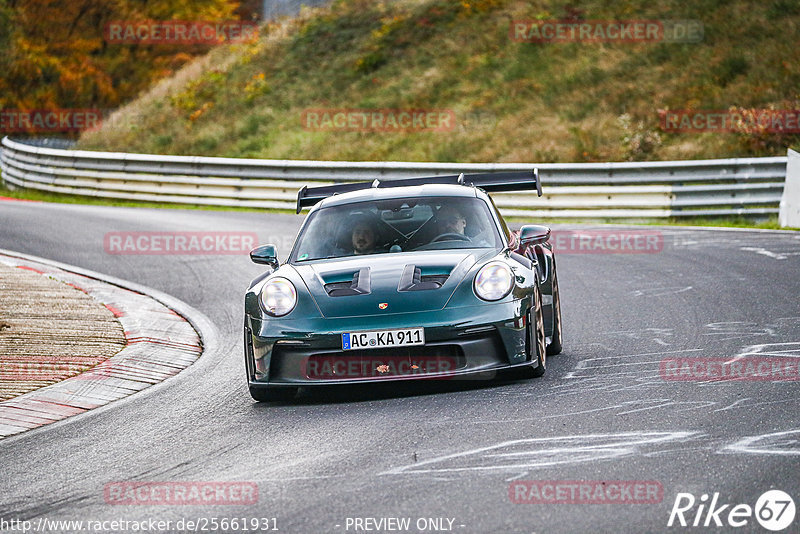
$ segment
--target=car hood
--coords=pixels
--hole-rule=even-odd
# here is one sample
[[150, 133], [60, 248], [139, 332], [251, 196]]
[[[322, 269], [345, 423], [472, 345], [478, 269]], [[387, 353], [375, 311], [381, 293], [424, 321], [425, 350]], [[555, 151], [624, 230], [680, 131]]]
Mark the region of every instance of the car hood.
[[297, 263], [293, 266], [304, 282], [324, 317], [333, 318], [440, 310], [444, 308], [450, 298], [461, 282], [472, 283], [464, 277], [481, 261], [493, 256], [498, 252], [492, 249], [462, 249], [374, 255], [321, 261], [310, 264]]

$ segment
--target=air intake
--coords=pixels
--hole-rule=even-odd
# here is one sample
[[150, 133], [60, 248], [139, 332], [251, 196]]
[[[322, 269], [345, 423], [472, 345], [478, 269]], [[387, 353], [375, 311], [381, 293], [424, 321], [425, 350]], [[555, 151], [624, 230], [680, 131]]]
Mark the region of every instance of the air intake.
[[409, 264], [405, 266], [398, 287], [398, 291], [415, 291], [432, 290], [439, 289], [445, 283], [450, 274], [433, 274], [423, 275], [422, 270], [414, 265]]
[[324, 285], [327, 294], [332, 297], [359, 295], [370, 293], [370, 272], [369, 268], [364, 268], [354, 273], [352, 280], [328, 283]]

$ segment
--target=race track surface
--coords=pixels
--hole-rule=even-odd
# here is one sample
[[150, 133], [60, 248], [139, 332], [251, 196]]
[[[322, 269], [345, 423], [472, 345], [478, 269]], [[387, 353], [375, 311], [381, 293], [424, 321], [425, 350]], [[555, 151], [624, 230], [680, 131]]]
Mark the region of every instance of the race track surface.
[[[800, 357], [800, 233], [660, 228], [664, 248], [655, 254], [562, 254], [558, 259], [566, 347], [561, 355], [549, 358], [545, 377], [528, 381], [461, 382], [303, 391], [292, 404], [253, 403], [245, 385], [241, 335], [244, 290], [261, 269], [244, 255], [115, 255], [104, 250], [106, 232], [255, 231], [261, 243], [276, 242], [283, 256], [303, 218], [287, 214], [115, 208], [0, 201], [0, 248], [41, 256], [135, 282], [172, 295], [206, 314], [219, 330], [219, 348], [164, 384], [87, 414], [0, 442], [0, 517], [5, 519], [142, 520], [176, 521], [207, 517], [276, 518], [280, 533], [355, 532], [353, 518], [410, 518], [413, 533], [419, 518], [450, 518], [442, 523], [456, 533], [665, 532], [677, 493], [719, 495], [719, 504], [753, 504], [768, 489], [783, 489], [800, 505], [800, 422], [798, 381], [665, 381], [659, 366], [665, 358]], [[120, 481], [243, 481], [258, 484], [258, 503], [249, 505], [124, 505], [107, 503], [103, 488]], [[650, 481], [663, 487], [663, 499], [657, 504], [535, 504], [511, 502], [508, 487], [517, 480]], [[753, 518], [737, 532], [767, 532]], [[798, 532], [799, 517], [786, 532]], [[697, 505], [685, 516], [693, 521]]]

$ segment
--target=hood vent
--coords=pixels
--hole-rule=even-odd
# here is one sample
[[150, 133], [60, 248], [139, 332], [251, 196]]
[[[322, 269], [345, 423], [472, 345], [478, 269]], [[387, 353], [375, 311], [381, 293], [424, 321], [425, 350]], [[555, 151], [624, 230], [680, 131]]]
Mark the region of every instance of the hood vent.
[[324, 285], [327, 294], [332, 297], [346, 296], [370, 294], [370, 272], [369, 268], [363, 268], [354, 273], [352, 280], [328, 283]]
[[414, 265], [408, 264], [403, 270], [398, 287], [398, 291], [415, 291], [432, 290], [439, 289], [445, 283], [450, 274], [433, 274], [423, 275], [422, 270]]

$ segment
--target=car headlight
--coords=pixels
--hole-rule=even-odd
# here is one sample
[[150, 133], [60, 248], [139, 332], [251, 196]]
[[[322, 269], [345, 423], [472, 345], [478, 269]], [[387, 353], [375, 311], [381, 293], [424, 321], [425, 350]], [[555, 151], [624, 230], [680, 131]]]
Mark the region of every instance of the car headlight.
[[287, 278], [277, 277], [268, 281], [263, 287], [260, 294], [260, 299], [262, 307], [268, 314], [276, 317], [283, 316], [292, 311], [296, 304], [297, 300], [297, 296], [295, 287]]
[[482, 267], [474, 278], [474, 290], [476, 295], [483, 300], [491, 301], [495, 301], [504, 297], [511, 291], [513, 284], [513, 276], [511, 270], [506, 264], [499, 262], [491, 262]]

